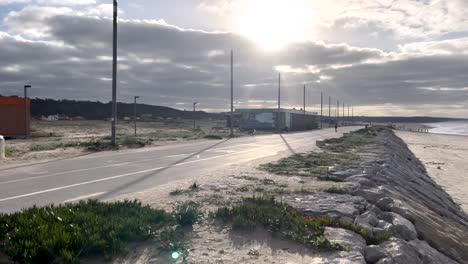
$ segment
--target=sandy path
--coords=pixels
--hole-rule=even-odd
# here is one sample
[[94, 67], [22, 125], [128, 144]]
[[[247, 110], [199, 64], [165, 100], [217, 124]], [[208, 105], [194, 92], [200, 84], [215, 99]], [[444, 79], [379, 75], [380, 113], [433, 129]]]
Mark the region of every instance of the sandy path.
[[442, 186], [449, 195], [462, 207], [465, 212], [468, 212], [468, 137], [464, 136], [443, 135], [397, 131], [397, 135], [405, 141], [411, 150], [422, 162], [425, 166], [429, 174], [438, 184]]

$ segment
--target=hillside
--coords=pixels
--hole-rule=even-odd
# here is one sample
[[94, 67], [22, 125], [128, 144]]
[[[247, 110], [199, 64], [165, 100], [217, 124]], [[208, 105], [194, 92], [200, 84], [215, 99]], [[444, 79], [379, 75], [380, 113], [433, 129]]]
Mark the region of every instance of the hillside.
[[[47, 116], [56, 114], [63, 115], [70, 117], [75, 117], [79, 116], [89, 120], [100, 120], [108, 118], [111, 116], [111, 102], [107, 103], [87, 101], [64, 100], [42, 99], [37, 98], [32, 99], [31, 112], [33, 117]], [[190, 111], [182, 111], [168, 107], [143, 104], [137, 104], [137, 114], [140, 118], [143, 115], [152, 115], [153, 118], [161, 117], [166, 118], [199, 119], [207, 118], [218, 119], [223, 119], [223, 114], [209, 113], [201, 111], [194, 112]], [[134, 105], [126, 103], [118, 103], [118, 118], [133, 117]]]

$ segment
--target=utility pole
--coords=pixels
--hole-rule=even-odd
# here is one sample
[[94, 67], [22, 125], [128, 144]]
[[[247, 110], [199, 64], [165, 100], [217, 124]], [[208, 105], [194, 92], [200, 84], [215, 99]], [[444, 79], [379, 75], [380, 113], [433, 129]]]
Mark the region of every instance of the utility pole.
[[350, 122], [350, 106], [348, 103], [348, 122]]
[[303, 110], [305, 116], [306, 113], [306, 85], [304, 85], [303, 92]]
[[321, 92], [321, 110], [320, 123], [320, 127], [322, 130], [323, 126], [323, 92]]
[[230, 136], [232, 137], [234, 136], [233, 127], [234, 120], [233, 116], [234, 106], [233, 94], [234, 86], [234, 73], [233, 69], [234, 65], [233, 66], [234, 60], [233, 50], [231, 50], [231, 80], [230, 87], [231, 101], [230, 120]]
[[196, 128], [196, 121], [195, 117], [196, 109], [196, 105], [199, 103], [195, 102], [193, 104], [193, 130], [197, 129]]
[[28, 138], [29, 134], [29, 123], [28, 116], [27, 111], [28, 113], [27, 102], [27, 89], [30, 89], [31, 87], [31, 85], [25, 85], [24, 88], [24, 108], [25, 128], [25, 139]]
[[279, 133], [280, 131], [280, 117], [281, 99], [281, 73], [279, 73], [278, 76], [278, 103], [277, 120], [277, 129]]
[[343, 126], [345, 123], [345, 103], [343, 103], [342, 118], [343, 119], [342, 122]]
[[338, 125], [339, 121], [339, 104], [340, 106], [339, 101], [338, 99], [337, 101], [336, 116], [336, 122]]
[[116, 143], [116, 133], [117, 111], [117, 25], [118, 5], [117, 0], [113, 0], [113, 51], [112, 84], [112, 130], [112, 143], [115, 147]]
[[352, 121], [354, 124], [354, 107], [352, 107]]
[[137, 134], [137, 99], [141, 97], [138, 96], [134, 96], [134, 135], [136, 138]]

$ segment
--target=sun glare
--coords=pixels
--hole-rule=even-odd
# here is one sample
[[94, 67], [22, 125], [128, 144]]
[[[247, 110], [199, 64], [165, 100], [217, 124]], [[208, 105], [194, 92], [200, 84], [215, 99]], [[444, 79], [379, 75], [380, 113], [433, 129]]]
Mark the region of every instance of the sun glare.
[[307, 10], [306, 0], [251, 0], [245, 1], [236, 20], [238, 20], [236, 23], [239, 32], [255, 42], [261, 47], [267, 50], [272, 51], [280, 49], [292, 42], [297, 41], [304, 41], [307, 37], [307, 29], [308, 16], [311, 16], [311, 9]]

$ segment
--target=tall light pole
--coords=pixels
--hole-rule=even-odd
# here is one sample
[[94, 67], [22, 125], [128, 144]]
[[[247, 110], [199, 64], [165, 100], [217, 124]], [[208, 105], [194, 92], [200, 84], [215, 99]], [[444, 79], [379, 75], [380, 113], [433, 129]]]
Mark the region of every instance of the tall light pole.
[[193, 130], [197, 129], [196, 128], [196, 121], [195, 119], [196, 105], [199, 103], [195, 102], [193, 104], [193, 115], [194, 113], [193, 118]]
[[134, 135], [136, 138], [137, 134], [137, 99], [141, 97], [138, 96], [134, 96]]
[[233, 119], [234, 103], [233, 96], [234, 84], [234, 80], [233, 61], [234, 59], [233, 52], [231, 49], [231, 76], [230, 89], [231, 101], [230, 120], [230, 136], [232, 137], [234, 136], [233, 127], [234, 120]]
[[28, 110], [27, 105], [27, 89], [30, 89], [31, 87], [31, 85], [25, 85], [24, 88], [24, 113], [25, 125], [25, 138], [28, 138], [29, 134], [29, 130], [28, 127], [29, 123], [27, 111]]
[[323, 126], [323, 92], [321, 92], [321, 110], [320, 123], [320, 127], [322, 130]]
[[118, 5], [117, 0], [113, 0], [113, 53], [112, 76], [112, 130], [112, 143], [115, 147], [116, 143], [116, 134], [117, 112], [117, 25]]
[[281, 99], [281, 73], [279, 73], [278, 76], [278, 102], [277, 119], [277, 129], [279, 133], [280, 131], [280, 117]]

